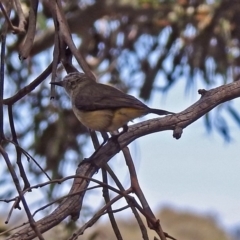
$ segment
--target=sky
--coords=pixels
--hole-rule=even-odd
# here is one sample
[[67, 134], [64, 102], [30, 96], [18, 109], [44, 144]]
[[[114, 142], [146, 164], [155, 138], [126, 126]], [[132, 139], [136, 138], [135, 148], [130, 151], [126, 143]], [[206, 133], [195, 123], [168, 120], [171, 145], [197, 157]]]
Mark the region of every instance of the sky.
[[197, 212], [217, 215], [222, 223], [228, 226], [240, 224], [239, 216], [240, 192], [237, 190], [240, 185], [240, 177], [239, 173], [240, 165], [239, 156], [238, 152], [240, 139], [230, 144], [224, 144], [221, 139], [214, 136], [204, 136], [203, 130], [200, 122], [197, 122], [185, 130], [181, 140], [176, 140], [171, 137], [171, 133], [158, 133], [141, 139], [138, 143], [141, 157], [138, 175], [143, 190], [148, 198], [150, 205], [155, 208], [167, 205]]
[[[216, 217], [225, 227], [240, 226], [240, 192], [238, 189], [240, 185], [240, 176], [239, 172], [240, 168], [239, 150], [240, 142], [240, 128], [230, 120], [230, 128], [232, 141], [227, 142], [215, 131], [208, 133], [204, 125], [203, 119], [200, 119], [184, 129], [181, 139], [177, 140], [172, 137], [172, 131], [161, 132], [142, 137], [135, 142], [131, 148], [135, 150], [137, 161], [139, 181], [151, 207], [158, 209], [159, 207], [170, 206], [178, 209], [190, 211], [202, 214], [209, 214]], [[180, 112], [200, 98], [196, 90], [188, 97], [184, 91], [183, 83], [179, 82], [177, 86], [165, 97], [159, 98], [155, 93], [152, 101], [148, 104], [152, 107], [158, 107], [158, 103], [162, 103], [160, 107], [170, 111]], [[234, 100], [235, 106], [240, 106], [240, 100]], [[154, 115], [149, 115], [148, 119], [154, 117]]]

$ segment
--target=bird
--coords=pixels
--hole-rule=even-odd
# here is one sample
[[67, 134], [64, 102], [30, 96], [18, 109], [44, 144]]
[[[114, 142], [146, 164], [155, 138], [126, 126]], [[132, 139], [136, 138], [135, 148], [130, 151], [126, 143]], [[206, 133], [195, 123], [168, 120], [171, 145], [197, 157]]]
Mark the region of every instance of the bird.
[[51, 84], [63, 87], [65, 89], [71, 100], [73, 112], [81, 123], [88, 128], [95, 131], [106, 132], [112, 133], [122, 127], [124, 132], [128, 131], [128, 122], [134, 120], [134, 119], [151, 113], [159, 115], [175, 114], [172, 112], [160, 109], [151, 108], [146, 105], [135, 97], [125, 93], [112, 86], [96, 82], [84, 73], [77, 72], [73, 72], [64, 77], [62, 81], [51, 82]]

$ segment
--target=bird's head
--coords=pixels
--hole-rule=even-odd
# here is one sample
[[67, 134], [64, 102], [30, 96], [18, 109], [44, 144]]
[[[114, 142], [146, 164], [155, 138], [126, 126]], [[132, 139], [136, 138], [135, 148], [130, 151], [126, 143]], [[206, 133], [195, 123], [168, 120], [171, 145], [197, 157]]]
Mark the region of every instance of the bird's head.
[[64, 79], [62, 81], [54, 82], [49, 83], [55, 85], [59, 86], [64, 87], [64, 88], [70, 97], [71, 96], [73, 91], [80, 86], [87, 84], [91, 80], [86, 74], [77, 72], [73, 72], [64, 77]]

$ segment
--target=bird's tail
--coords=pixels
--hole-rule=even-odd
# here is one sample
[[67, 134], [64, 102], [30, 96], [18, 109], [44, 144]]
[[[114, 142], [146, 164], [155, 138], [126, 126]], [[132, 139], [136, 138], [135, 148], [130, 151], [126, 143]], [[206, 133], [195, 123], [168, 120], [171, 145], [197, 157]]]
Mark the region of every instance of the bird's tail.
[[175, 113], [160, 109], [156, 109], [150, 108], [149, 111], [149, 113], [153, 113], [158, 115], [162, 115], [175, 114]]

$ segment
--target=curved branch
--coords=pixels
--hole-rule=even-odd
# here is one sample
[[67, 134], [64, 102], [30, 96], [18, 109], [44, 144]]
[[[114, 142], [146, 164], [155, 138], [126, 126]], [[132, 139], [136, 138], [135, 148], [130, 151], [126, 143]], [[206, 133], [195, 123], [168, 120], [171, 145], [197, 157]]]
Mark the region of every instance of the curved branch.
[[53, 61], [39, 76], [28, 85], [21, 89], [14, 95], [13, 96], [6, 99], [3, 99], [3, 104], [8, 105], [12, 105], [25, 96], [33, 90], [42, 82], [50, 75], [52, 70], [53, 65]]
[[[168, 116], [161, 118], [157, 118], [132, 125], [127, 132], [119, 137], [119, 144], [111, 138], [91, 159], [94, 164], [87, 162], [79, 166], [76, 171], [76, 175], [80, 175], [88, 177], [92, 177], [97, 170], [97, 166], [101, 166], [106, 163], [116, 154], [134, 140], [142, 136], [156, 132], [168, 130], [174, 130], [178, 128], [184, 129], [189, 125], [220, 104], [233, 99], [240, 97], [240, 80], [232, 83], [218, 87], [209, 91], [199, 90], [199, 92], [202, 96], [198, 101], [183, 111], [175, 115]], [[71, 216], [73, 220], [77, 220], [80, 214], [83, 199], [85, 192], [82, 190], [86, 189], [89, 183], [87, 180], [76, 178], [69, 193], [70, 194], [76, 193], [78, 191], [83, 191], [82, 195], [72, 196], [67, 198], [49, 215], [36, 222], [36, 226], [42, 233], [57, 225], [64, 219], [69, 216]], [[35, 234], [31, 227], [26, 227], [6, 239], [17, 240], [25, 240], [34, 238]]]

